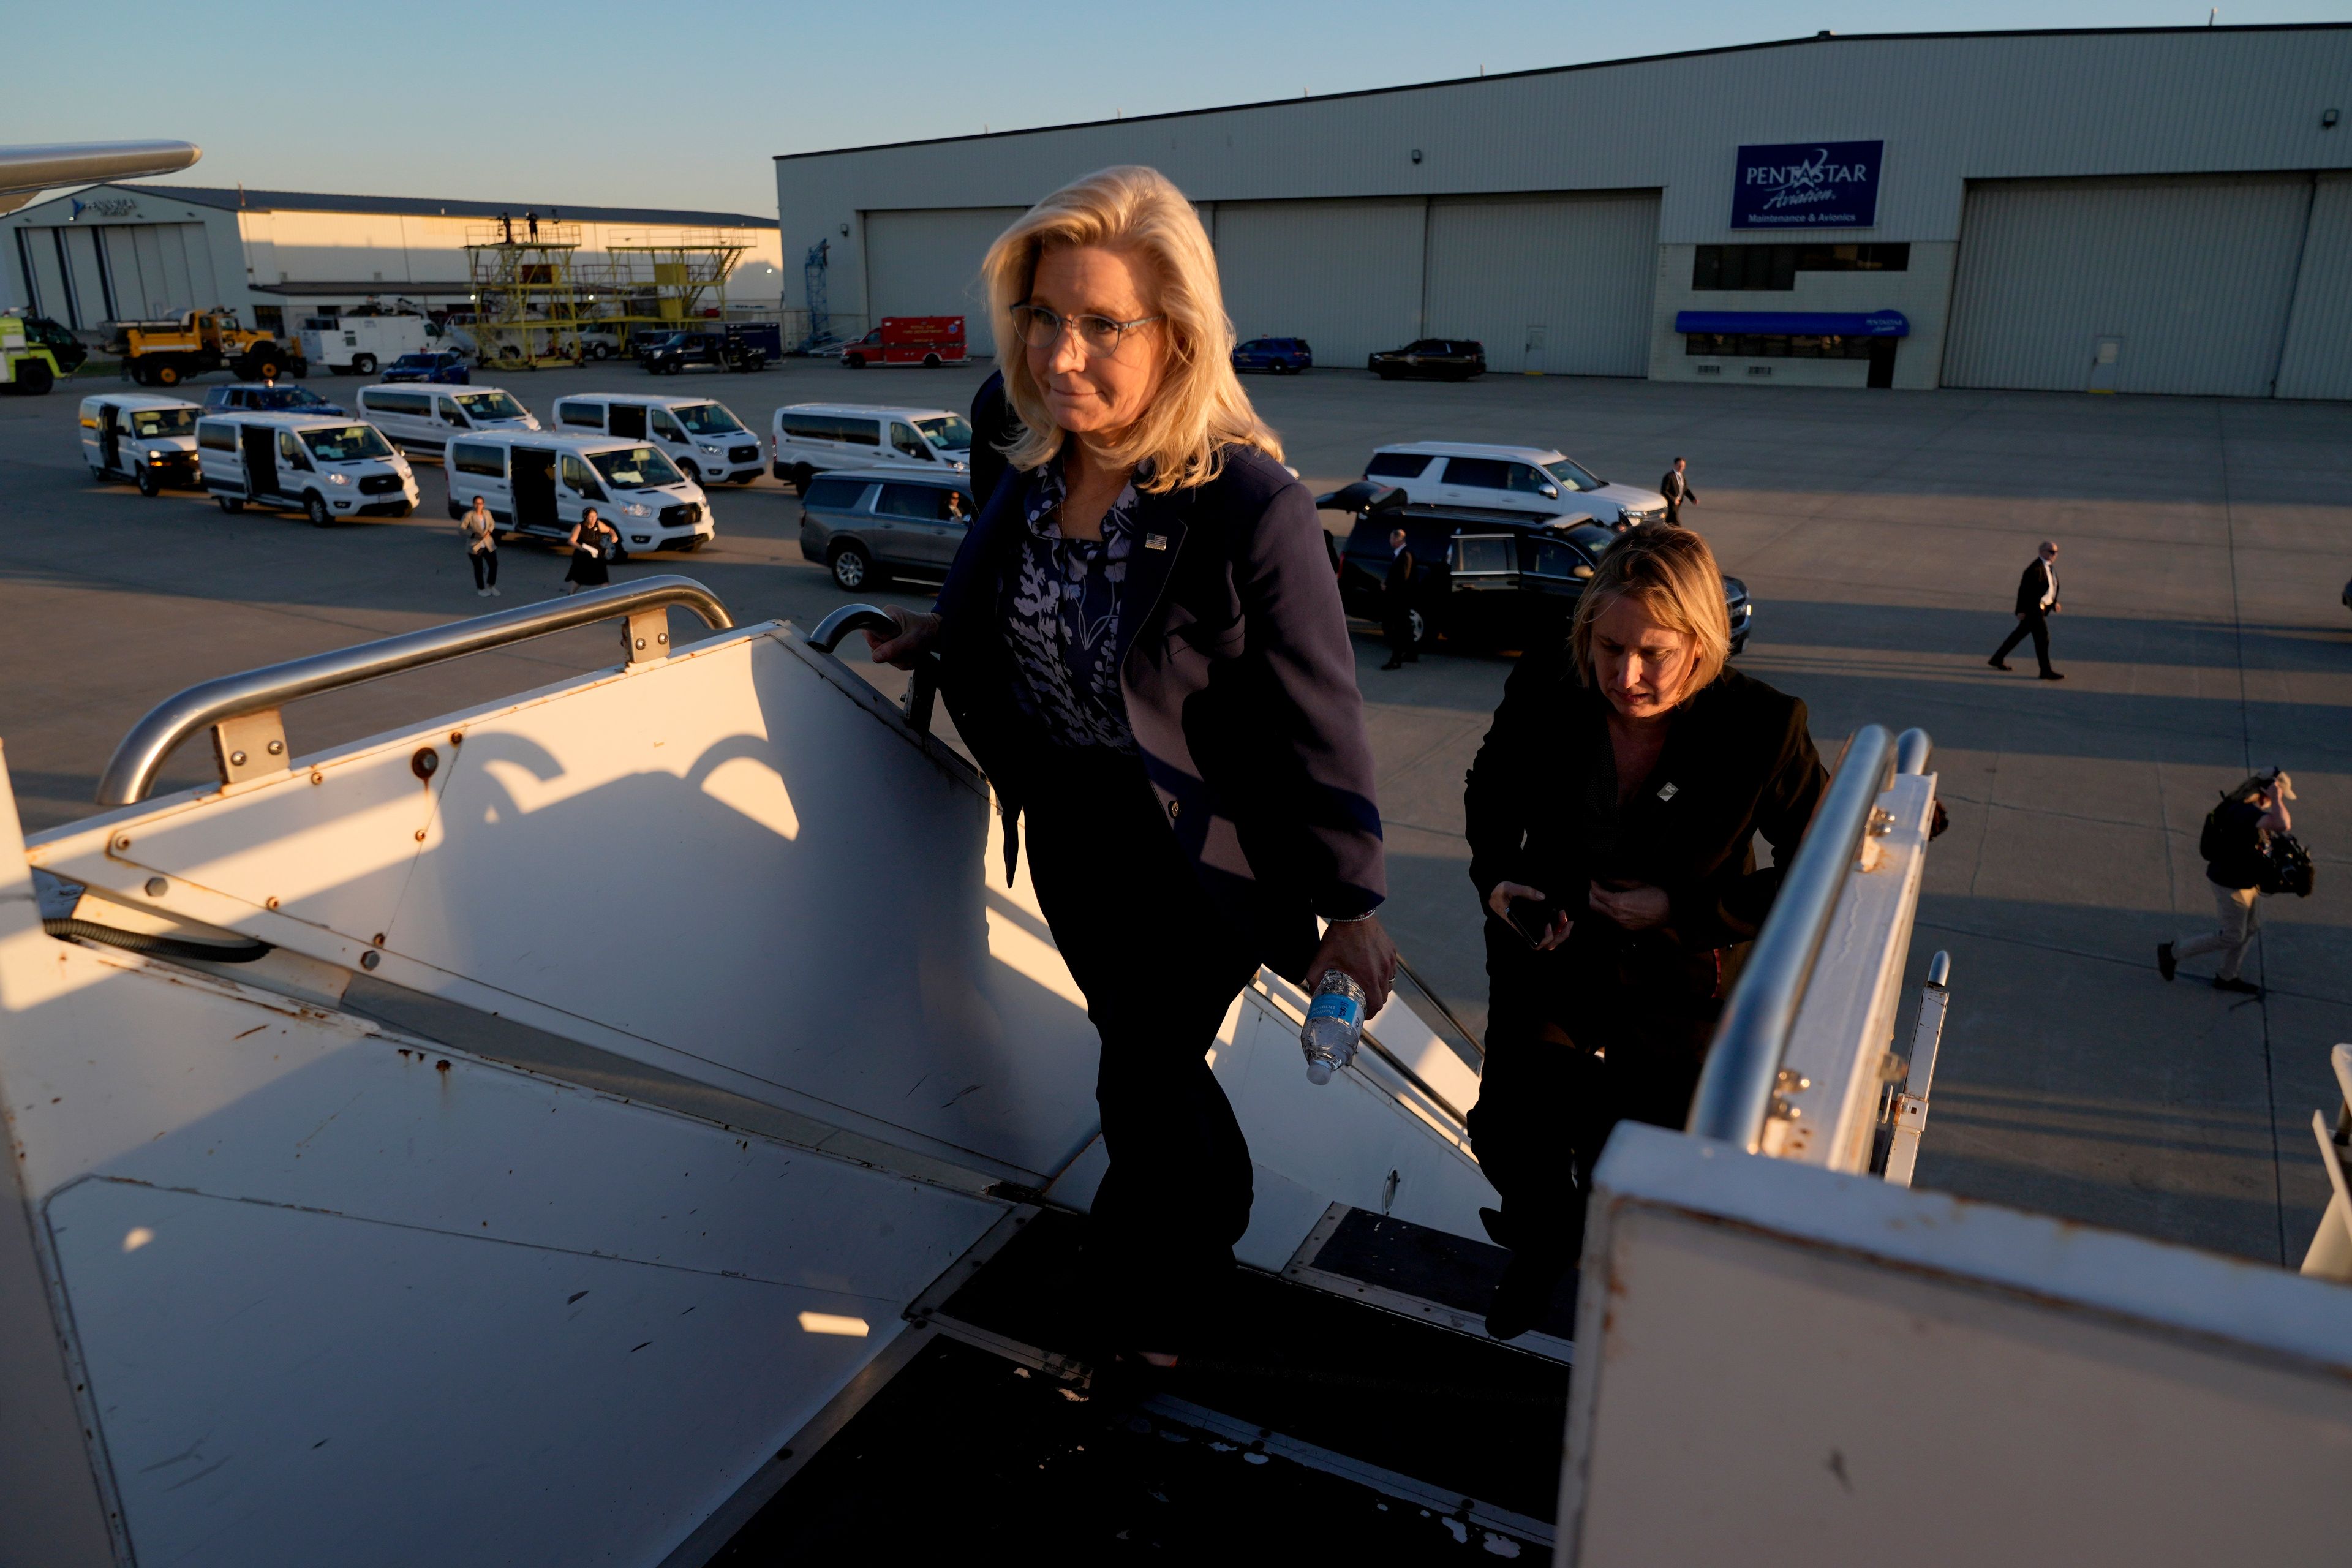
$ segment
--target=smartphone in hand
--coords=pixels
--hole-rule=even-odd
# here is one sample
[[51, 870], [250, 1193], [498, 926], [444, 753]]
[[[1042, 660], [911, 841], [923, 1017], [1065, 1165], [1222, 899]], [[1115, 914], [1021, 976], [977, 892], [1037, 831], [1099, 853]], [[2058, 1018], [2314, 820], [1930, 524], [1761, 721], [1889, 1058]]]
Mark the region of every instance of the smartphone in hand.
[[1507, 921], [1532, 947], [1539, 947], [1561, 910], [1557, 900], [1513, 899], [1508, 902]]

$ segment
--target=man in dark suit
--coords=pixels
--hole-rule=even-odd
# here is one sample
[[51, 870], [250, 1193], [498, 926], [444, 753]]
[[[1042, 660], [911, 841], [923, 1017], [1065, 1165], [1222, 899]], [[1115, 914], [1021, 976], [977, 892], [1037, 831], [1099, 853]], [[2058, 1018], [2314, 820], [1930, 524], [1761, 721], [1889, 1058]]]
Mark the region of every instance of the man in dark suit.
[[2030, 635], [2033, 642], [2042, 680], [2063, 680], [2063, 677], [2050, 667], [2048, 617], [2063, 610], [2054, 564], [2060, 550], [2053, 542], [2043, 541], [2021, 578], [2014, 606], [2018, 624], [1987, 663], [1992, 668], [2006, 671], [2011, 668], [2006, 662], [2007, 655]]
[[1684, 503], [1696, 504], [1698, 499], [1689, 487], [1686, 479], [1686, 459], [1677, 455], [1671, 468], [1661, 479], [1660, 491], [1665, 502], [1664, 523], [1680, 527], [1679, 509]]
[[1417, 574], [1415, 559], [1408, 546], [1405, 530], [1399, 528], [1392, 531], [1389, 542], [1393, 555], [1385, 580], [1383, 605], [1384, 633], [1391, 656], [1382, 670], [1395, 670], [1418, 658], [1411, 616], [1413, 584]]

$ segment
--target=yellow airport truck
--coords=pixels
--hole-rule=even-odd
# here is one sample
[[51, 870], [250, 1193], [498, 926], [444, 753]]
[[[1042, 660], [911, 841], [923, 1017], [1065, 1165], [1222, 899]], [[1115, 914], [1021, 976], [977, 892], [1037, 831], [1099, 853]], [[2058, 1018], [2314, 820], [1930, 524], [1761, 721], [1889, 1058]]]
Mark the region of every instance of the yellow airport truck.
[[308, 368], [298, 352], [278, 342], [271, 332], [244, 329], [234, 310], [217, 306], [210, 310], [184, 312], [177, 320], [116, 322], [109, 349], [121, 355], [126, 374], [142, 385], [170, 387], [194, 376], [226, 367], [246, 380], [267, 380], [280, 374], [303, 375]]

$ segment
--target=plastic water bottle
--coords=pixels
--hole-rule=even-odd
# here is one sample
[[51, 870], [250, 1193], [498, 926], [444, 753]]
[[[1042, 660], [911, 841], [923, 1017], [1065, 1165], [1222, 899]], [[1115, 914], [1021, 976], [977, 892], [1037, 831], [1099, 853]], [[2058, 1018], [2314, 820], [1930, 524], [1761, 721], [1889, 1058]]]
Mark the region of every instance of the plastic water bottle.
[[1354, 1058], [1365, 1019], [1365, 993], [1357, 981], [1336, 966], [1326, 971], [1318, 984], [1307, 1011], [1301, 1037], [1309, 1082], [1318, 1085], [1327, 1084], [1336, 1069], [1347, 1067]]

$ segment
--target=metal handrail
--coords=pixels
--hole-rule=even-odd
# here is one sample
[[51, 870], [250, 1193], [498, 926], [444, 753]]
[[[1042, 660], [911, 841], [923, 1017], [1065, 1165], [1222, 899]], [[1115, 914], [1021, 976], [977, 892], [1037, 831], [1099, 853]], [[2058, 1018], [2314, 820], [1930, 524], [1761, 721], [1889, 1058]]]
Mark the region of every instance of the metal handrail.
[[1933, 741], [1925, 730], [1915, 727], [1905, 731], [1896, 738], [1895, 751], [1895, 773], [1905, 775], [1922, 775], [1927, 772], [1933, 756]]
[[692, 610], [713, 629], [727, 630], [735, 625], [722, 603], [708, 587], [690, 578], [667, 574], [579, 593], [568, 598], [508, 610], [300, 658], [201, 683], [163, 700], [135, 724], [112, 754], [100, 782], [96, 799], [101, 806], [125, 806], [144, 799], [163, 763], [181, 744], [209, 726], [274, 710], [286, 702], [614, 617], [631, 617], [678, 605]]
[[[855, 631], [869, 631], [896, 637], [903, 628], [894, 617], [878, 606], [861, 603], [844, 605], [826, 615], [803, 639], [814, 650], [832, 655], [842, 637]], [[905, 710], [910, 726], [919, 733], [929, 733], [939, 675], [939, 660], [935, 653], [919, 657], [911, 673]]]
[[1719, 1023], [1696, 1090], [1686, 1130], [1693, 1134], [1729, 1142], [1752, 1152], [1758, 1149], [1786, 1047], [1826, 934], [1880, 793], [1890, 784], [1895, 743], [1886, 728], [1873, 723], [1855, 733], [1780, 889]]

